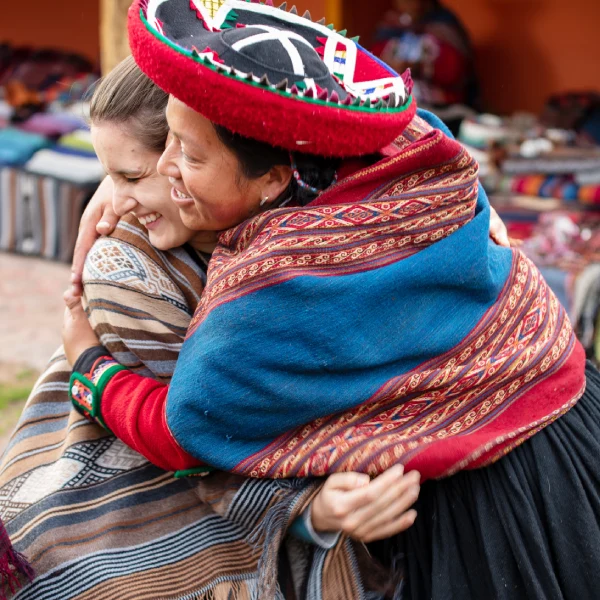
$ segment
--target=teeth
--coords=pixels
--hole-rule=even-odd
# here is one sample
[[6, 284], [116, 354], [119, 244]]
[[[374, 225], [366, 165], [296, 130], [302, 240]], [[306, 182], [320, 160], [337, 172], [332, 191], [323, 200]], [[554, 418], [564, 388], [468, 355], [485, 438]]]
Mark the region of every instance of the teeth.
[[146, 225], [155, 221], [161, 217], [162, 215], [158, 213], [151, 213], [151, 214], [139, 217], [138, 218], [138, 219], [142, 225], [146, 226]]
[[176, 196], [181, 199], [187, 199], [191, 197], [187, 195], [174, 188]]

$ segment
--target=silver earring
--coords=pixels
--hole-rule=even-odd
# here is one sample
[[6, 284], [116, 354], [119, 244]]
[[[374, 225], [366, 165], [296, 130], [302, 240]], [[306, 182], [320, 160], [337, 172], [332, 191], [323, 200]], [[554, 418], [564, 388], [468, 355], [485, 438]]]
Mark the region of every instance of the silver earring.
[[267, 196], [266, 196], [262, 199], [260, 203], [260, 207], [262, 207], [268, 202], [269, 198], [268, 194]]

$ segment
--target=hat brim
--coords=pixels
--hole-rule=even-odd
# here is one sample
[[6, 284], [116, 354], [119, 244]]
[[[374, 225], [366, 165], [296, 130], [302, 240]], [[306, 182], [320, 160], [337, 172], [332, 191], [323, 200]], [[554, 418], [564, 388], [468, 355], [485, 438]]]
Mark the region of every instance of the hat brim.
[[[216, 64], [195, 52], [175, 44], [148, 23], [143, 8], [143, 0], [135, 0], [130, 8], [128, 20], [130, 45], [137, 64], [158, 86], [213, 122], [241, 135], [290, 150], [324, 156], [347, 157], [373, 153], [392, 142], [415, 116], [416, 104], [411, 94], [400, 107], [387, 107], [383, 110], [374, 110], [369, 102], [356, 105], [334, 104], [328, 100], [294, 94], [286, 90], [278, 90], [253, 80], [229, 76]], [[361, 48], [362, 70], [369, 67], [381, 73], [381, 62]]]

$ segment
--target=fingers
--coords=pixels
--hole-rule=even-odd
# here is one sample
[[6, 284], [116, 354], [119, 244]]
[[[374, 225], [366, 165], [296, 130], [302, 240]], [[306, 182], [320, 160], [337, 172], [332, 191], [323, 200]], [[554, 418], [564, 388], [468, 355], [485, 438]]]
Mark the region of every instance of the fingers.
[[378, 478], [370, 485], [374, 487], [369, 489], [369, 494], [365, 495], [363, 504], [352, 513], [346, 520], [344, 530], [354, 537], [362, 539], [374, 529], [395, 521], [414, 504], [418, 497], [420, 489], [420, 473], [413, 471], [406, 475], [397, 477], [391, 482], [386, 481], [384, 489], [375, 487]]
[[370, 479], [369, 475], [352, 472], [345, 472], [330, 475], [313, 501], [311, 517], [314, 528], [319, 531], [338, 531], [342, 520], [353, 510], [349, 504], [348, 492], [369, 485]]
[[[113, 185], [110, 177], [105, 177], [94, 194], [83, 213], [80, 223], [78, 236], [75, 245], [72, 267], [71, 280], [74, 292], [81, 294], [81, 286], [83, 270], [86, 257], [99, 234], [106, 234], [111, 233], [118, 220], [112, 208]], [[101, 222], [106, 223], [97, 232], [97, 227]]]
[[325, 484], [326, 488], [331, 490], [348, 491], [368, 486], [371, 480], [367, 474], [354, 472], [343, 472], [341, 473], [335, 473], [329, 476]]
[[79, 310], [84, 314], [81, 298], [81, 296], [75, 294], [70, 287], [68, 290], [64, 292], [63, 297], [65, 303], [68, 310], [69, 310], [73, 313]]
[[417, 515], [414, 510], [409, 517], [405, 516], [418, 498], [420, 487], [418, 474], [411, 473], [405, 477], [403, 481], [393, 487], [377, 502], [356, 513], [353, 517], [361, 523], [351, 532], [352, 536], [363, 541], [370, 541], [381, 538], [376, 537], [382, 532], [392, 535], [411, 525]]
[[402, 481], [404, 477], [404, 468], [402, 464], [397, 464], [385, 471], [369, 483], [368, 487], [359, 488], [348, 492], [345, 499], [349, 510], [356, 511], [366, 506], [370, 506], [380, 500], [389, 488]]
[[387, 521], [379, 526], [373, 527], [365, 534], [361, 536], [352, 536], [365, 543], [385, 539], [407, 530], [414, 524], [417, 516], [417, 511], [412, 509], [403, 513], [397, 518], [391, 521]]
[[105, 205], [101, 218], [101, 219], [96, 226], [96, 231], [101, 235], [108, 235], [113, 232], [117, 225], [119, 220], [119, 216], [115, 213], [111, 203], [111, 205]]
[[504, 223], [495, 210], [490, 206], [490, 236], [499, 246], [510, 247], [510, 241], [508, 235], [508, 231]]

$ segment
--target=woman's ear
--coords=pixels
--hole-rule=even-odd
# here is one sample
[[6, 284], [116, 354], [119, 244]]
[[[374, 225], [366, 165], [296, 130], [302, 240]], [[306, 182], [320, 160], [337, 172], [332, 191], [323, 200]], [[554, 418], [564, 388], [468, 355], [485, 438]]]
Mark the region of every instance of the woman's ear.
[[290, 184], [292, 177], [292, 170], [290, 166], [282, 165], [276, 165], [269, 170], [269, 172], [264, 175], [261, 187], [262, 193], [262, 198], [269, 198], [269, 203], [273, 202], [276, 200], [286, 191]]

